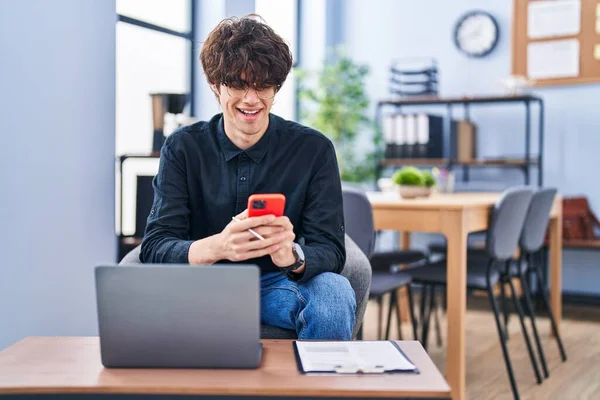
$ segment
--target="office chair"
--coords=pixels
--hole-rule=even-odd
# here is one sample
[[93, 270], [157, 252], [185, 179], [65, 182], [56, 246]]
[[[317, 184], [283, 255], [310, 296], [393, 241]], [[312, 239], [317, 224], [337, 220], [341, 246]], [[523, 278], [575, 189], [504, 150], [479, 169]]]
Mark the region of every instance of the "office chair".
[[412, 300], [412, 292], [410, 287], [411, 276], [403, 272], [390, 272], [390, 264], [411, 262], [414, 258], [420, 259], [424, 258], [418, 252], [394, 253], [390, 252], [377, 255], [374, 251], [376, 237], [371, 204], [363, 191], [357, 188], [345, 186], [342, 191], [346, 234], [352, 238], [370, 260], [372, 269], [371, 285], [369, 295], [369, 299], [377, 299], [381, 311], [383, 303], [382, 299], [385, 294], [390, 293], [390, 306], [388, 310], [385, 337], [389, 338], [392, 311], [395, 306], [397, 312], [399, 325], [398, 327], [400, 336], [400, 323], [401, 319], [400, 310], [397, 306], [396, 291], [402, 287], [406, 287], [408, 292], [409, 309], [413, 330], [414, 339], [418, 338]]
[[545, 188], [537, 191], [533, 196], [525, 221], [519, 244], [521, 252], [518, 262], [518, 268], [511, 269], [512, 272], [519, 272], [518, 277], [523, 288], [525, 302], [528, 308], [539, 355], [545, 376], [549, 376], [545, 357], [536, 325], [528, 278], [533, 272], [537, 279], [537, 286], [542, 295], [543, 300], [559, 350], [562, 361], [566, 361], [567, 357], [546, 292], [546, 286], [539, 263], [535, 262], [535, 255], [541, 251], [544, 244], [545, 234], [549, 223], [550, 215], [557, 191], [553, 188]]
[[[346, 277], [354, 290], [357, 305], [355, 315], [355, 325], [353, 331], [353, 338], [357, 337], [360, 327], [362, 323], [368, 300], [368, 289], [370, 285], [371, 277], [371, 271], [370, 264], [367, 258], [360, 249], [348, 235], [345, 235], [346, 261], [341, 275]], [[260, 338], [265, 339], [296, 339], [297, 336], [295, 331], [264, 324], [261, 324]], [[139, 258], [141, 245], [139, 245], [125, 255], [118, 265], [132, 265], [141, 263]]]
[[[533, 369], [538, 383], [542, 381], [524, 320], [524, 313], [516, 294], [512, 280], [508, 279], [509, 273], [502, 274], [497, 268], [499, 264], [508, 269], [513, 255], [517, 251], [519, 241], [526, 217], [533, 195], [533, 190], [524, 187], [507, 189], [495, 205], [491, 213], [489, 225], [486, 234], [486, 247], [487, 259], [484, 263], [480, 257], [467, 257], [467, 288], [487, 291], [494, 316], [512, 391], [515, 399], [519, 399], [519, 395], [506, 342], [506, 333], [501, 323], [494, 288], [499, 282], [502, 286], [506, 284], [510, 285], [514, 305], [519, 315], [523, 334], [529, 354]], [[447, 285], [447, 269], [446, 260], [407, 270], [412, 276], [413, 282], [435, 287]], [[427, 346], [426, 330], [423, 334], [423, 346]], [[424, 321], [422, 326], [426, 327], [428, 323]]]

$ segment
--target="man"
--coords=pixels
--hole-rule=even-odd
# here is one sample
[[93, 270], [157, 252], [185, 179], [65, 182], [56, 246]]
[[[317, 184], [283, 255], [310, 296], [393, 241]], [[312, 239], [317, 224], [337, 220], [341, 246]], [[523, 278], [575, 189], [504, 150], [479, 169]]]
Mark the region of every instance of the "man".
[[[293, 59], [288, 46], [270, 27], [251, 16], [240, 19], [225, 19], [210, 34], [203, 46], [200, 56], [205, 75], [223, 111], [208, 121], [181, 128], [168, 137], [162, 149], [159, 171], [153, 182], [155, 196], [142, 245], [140, 260], [147, 263], [186, 263], [204, 265], [218, 263], [252, 263], [261, 267], [261, 319], [264, 324], [295, 330], [299, 339], [349, 340], [353, 329], [356, 304], [354, 292], [347, 279], [339, 274], [345, 263], [344, 227], [341, 185], [334, 147], [323, 134], [270, 113], [276, 94], [290, 72]], [[246, 211], [248, 196], [255, 193], [283, 193], [286, 197], [285, 216], [277, 218], [273, 215], [249, 218]], [[249, 231], [251, 227], [267, 240], [257, 240]], [[232, 221], [233, 215], [242, 221]], [[305, 244], [297, 244], [301, 237]]]

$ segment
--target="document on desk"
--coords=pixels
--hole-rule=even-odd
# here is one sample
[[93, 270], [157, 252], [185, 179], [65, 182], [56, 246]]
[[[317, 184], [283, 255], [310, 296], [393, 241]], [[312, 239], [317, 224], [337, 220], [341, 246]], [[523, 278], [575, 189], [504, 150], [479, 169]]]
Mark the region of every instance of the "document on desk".
[[418, 373], [417, 367], [406, 357], [397, 344], [391, 341], [327, 341], [323, 342], [295, 341], [297, 361], [300, 371], [308, 374], [313, 373], [332, 373], [345, 374], [368, 373], [404, 372]]

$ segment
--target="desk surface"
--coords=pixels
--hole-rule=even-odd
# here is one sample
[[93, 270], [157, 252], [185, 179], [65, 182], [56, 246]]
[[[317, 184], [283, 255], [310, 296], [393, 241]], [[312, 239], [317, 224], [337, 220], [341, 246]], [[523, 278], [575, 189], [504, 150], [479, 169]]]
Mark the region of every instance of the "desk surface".
[[[499, 200], [502, 194], [501, 192], [467, 192], [445, 193], [434, 193], [428, 197], [424, 198], [406, 199], [402, 198], [397, 192], [368, 192], [367, 195], [372, 205], [375, 209], [438, 210], [455, 210], [486, 207], [491, 207]], [[557, 196], [551, 214], [552, 217], [556, 217], [558, 212], [557, 207], [561, 200], [561, 196]]]
[[254, 370], [152, 369], [105, 369], [101, 363], [98, 337], [30, 337], [16, 343], [0, 352], [0, 392], [6, 394], [89, 393], [136, 394], [236, 395], [310, 396], [371, 397], [450, 397], [450, 388], [418, 341], [402, 341], [398, 342], [403, 351], [421, 370], [420, 374], [399, 374], [344, 376], [306, 376], [298, 372], [291, 340], [263, 340], [264, 350], [261, 368]]

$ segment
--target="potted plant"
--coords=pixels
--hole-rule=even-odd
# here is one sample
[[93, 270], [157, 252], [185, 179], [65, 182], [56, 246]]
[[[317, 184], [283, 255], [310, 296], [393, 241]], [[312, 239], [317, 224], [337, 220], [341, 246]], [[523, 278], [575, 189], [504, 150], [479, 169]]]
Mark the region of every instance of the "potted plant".
[[[369, 100], [366, 93], [365, 80], [369, 72], [368, 65], [359, 64], [346, 55], [342, 48], [337, 48], [332, 57], [324, 61], [322, 68], [318, 71], [297, 70], [298, 86], [298, 95], [301, 102], [301, 122], [319, 131], [331, 139], [335, 147], [342, 181], [364, 183], [375, 178], [377, 160], [382, 157], [381, 142], [381, 134], [375, 123], [369, 116]], [[366, 143], [373, 143], [373, 149], [366, 149], [358, 143], [360, 137], [364, 132], [373, 134]]]
[[435, 179], [429, 171], [424, 171], [412, 166], [406, 166], [397, 171], [393, 174], [391, 179], [397, 186], [401, 197], [406, 198], [426, 197], [430, 195], [432, 187], [436, 184]]

